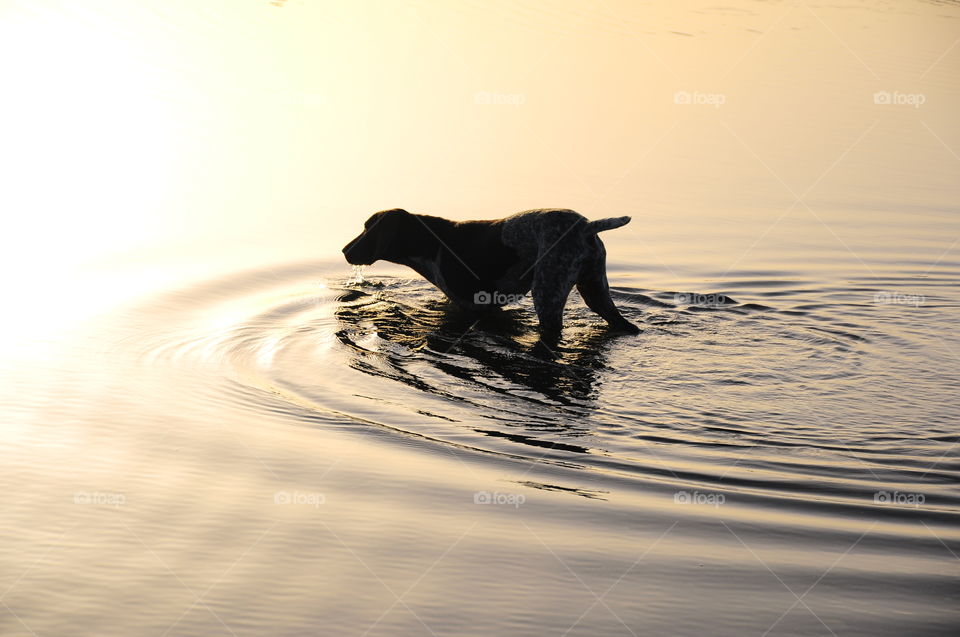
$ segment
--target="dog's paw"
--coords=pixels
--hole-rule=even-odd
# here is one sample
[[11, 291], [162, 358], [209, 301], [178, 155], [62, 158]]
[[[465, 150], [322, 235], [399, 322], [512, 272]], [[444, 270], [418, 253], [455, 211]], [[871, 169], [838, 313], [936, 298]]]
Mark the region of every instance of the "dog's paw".
[[557, 345], [551, 346], [547, 345], [543, 340], [538, 340], [531, 350], [530, 352], [532, 356], [544, 360], [554, 360], [560, 357], [555, 348]]
[[611, 326], [612, 330], [629, 334], [638, 334], [642, 331], [638, 326], [625, 320], [621, 323], [616, 325]]

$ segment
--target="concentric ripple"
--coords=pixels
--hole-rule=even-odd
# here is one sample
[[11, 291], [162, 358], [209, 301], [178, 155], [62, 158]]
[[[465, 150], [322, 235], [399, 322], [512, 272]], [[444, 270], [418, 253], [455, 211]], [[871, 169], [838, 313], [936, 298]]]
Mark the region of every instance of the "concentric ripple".
[[223, 401], [304, 424], [386, 432], [400, 441], [462, 448], [638, 482], [666, 482], [798, 502], [811, 499], [848, 507], [872, 506], [876, 491], [924, 489], [928, 512], [956, 512], [958, 461], [941, 392], [958, 381], [927, 356], [914, 356], [915, 328], [897, 308], [868, 303], [876, 284], [843, 290], [777, 278], [732, 281], [725, 293], [615, 288], [614, 297], [627, 316], [644, 327], [640, 336], [612, 335], [574, 294], [566, 311], [564, 340], [553, 361], [532, 355], [536, 323], [530, 302], [481, 319], [462, 313], [422, 280], [382, 275], [362, 281], [308, 263], [205, 285], [161, 301], [163, 320], [137, 350], [142, 362], [190, 374], [199, 400]]

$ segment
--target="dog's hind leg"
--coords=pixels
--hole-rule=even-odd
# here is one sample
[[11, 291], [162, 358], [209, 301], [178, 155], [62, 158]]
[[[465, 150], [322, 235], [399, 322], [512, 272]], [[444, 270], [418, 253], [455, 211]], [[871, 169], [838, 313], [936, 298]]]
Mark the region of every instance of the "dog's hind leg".
[[639, 333], [640, 329], [622, 316], [610, 297], [609, 286], [606, 274], [606, 253], [601, 239], [595, 238], [596, 242], [582, 267], [576, 282], [577, 289], [587, 306], [607, 321], [611, 328], [630, 333]]

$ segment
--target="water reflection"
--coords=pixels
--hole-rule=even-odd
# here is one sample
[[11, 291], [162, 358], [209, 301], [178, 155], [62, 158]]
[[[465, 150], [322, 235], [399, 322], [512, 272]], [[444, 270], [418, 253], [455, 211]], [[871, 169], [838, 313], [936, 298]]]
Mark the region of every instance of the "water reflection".
[[[425, 298], [423, 293], [411, 293], [403, 301], [383, 292], [384, 284], [367, 283], [340, 288], [334, 315], [339, 323], [337, 338], [354, 354], [350, 364], [355, 369], [377, 376], [393, 378], [415, 388], [436, 392], [422, 381], [423, 372], [411, 373], [408, 368], [412, 362], [427, 363], [436, 370], [468, 384], [479, 385], [498, 393], [516, 395], [516, 387], [530, 389], [537, 395], [525, 397], [531, 401], [583, 406], [598, 397], [598, 374], [606, 367], [606, 352], [611, 342], [624, 335], [613, 334], [602, 324], [594, 324], [576, 307], [567, 308], [568, 319], [572, 319], [563, 344], [553, 349], [550, 360], [540, 356], [533, 345], [537, 340], [535, 315], [527, 307], [503, 309], [479, 316], [466, 311], [445, 299]], [[365, 342], [374, 336], [380, 341], [375, 345]]]

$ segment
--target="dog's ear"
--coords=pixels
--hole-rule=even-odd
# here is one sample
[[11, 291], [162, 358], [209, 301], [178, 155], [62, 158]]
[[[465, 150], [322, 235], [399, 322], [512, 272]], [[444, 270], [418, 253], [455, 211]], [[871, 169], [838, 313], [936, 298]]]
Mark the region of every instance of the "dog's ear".
[[419, 257], [431, 259], [436, 256], [439, 242], [438, 235], [442, 233], [442, 229], [438, 225], [438, 221], [442, 224], [450, 223], [432, 216], [411, 214], [401, 209], [393, 210], [392, 220], [394, 224], [392, 228], [400, 242], [395, 248], [403, 257]]
[[371, 252], [373, 260], [382, 259], [395, 262], [411, 255], [410, 246], [410, 239], [418, 235], [419, 223], [413, 215], [405, 210], [397, 208], [376, 213], [368, 222], [370, 224], [365, 231], [373, 241]]

